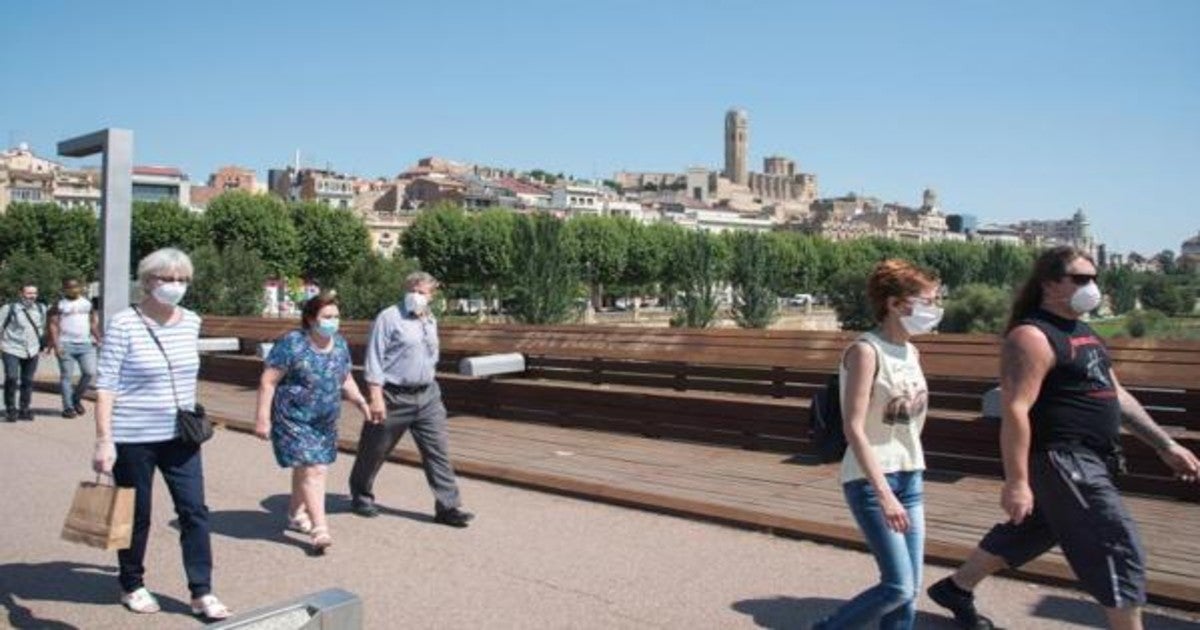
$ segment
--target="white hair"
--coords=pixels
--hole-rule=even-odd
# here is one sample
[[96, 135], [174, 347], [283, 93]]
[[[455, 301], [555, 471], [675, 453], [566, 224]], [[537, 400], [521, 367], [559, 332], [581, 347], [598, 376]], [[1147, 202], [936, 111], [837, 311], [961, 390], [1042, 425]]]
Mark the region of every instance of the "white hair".
[[167, 247], [156, 250], [145, 257], [139, 262], [137, 269], [137, 277], [139, 285], [146, 290], [150, 289], [149, 283], [152, 277], [172, 272], [191, 278], [193, 274], [193, 264], [188, 255], [179, 249], [171, 247]]
[[424, 271], [415, 271], [409, 274], [408, 274], [405, 280], [405, 288], [410, 289], [415, 288], [417, 285], [426, 283], [437, 284], [436, 278], [430, 274]]

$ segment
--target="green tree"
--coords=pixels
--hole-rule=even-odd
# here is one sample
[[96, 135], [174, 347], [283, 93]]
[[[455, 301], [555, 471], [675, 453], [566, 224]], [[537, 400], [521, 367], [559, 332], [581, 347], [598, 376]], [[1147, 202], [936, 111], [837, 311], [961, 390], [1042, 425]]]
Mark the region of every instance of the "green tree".
[[955, 289], [946, 303], [944, 316], [939, 328], [942, 332], [961, 333], [1001, 333], [1005, 325], [1012, 297], [1009, 291], [1004, 288], [983, 284], [968, 284]]
[[575, 299], [579, 292], [575, 260], [572, 255], [570, 236], [563, 222], [547, 214], [541, 213], [531, 216], [520, 216], [513, 231], [516, 254], [512, 305], [508, 312], [519, 323], [544, 325], [564, 322], [573, 315]]
[[1100, 275], [1100, 282], [1108, 296], [1113, 313], [1117, 315], [1122, 315], [1131, 311], [1136, 307], [1137, 291], [1135, 273], [1127, 268], [1122, 267], [1104, 270]]
[[258, 195], [240, 191], [222, 193], [211, 201], [204, 215], [205, 221], [213, 244], [222, 252], [235, 243], [240, 243], [247, 249], [253, 251], [265, 262], [270, 273], [278, 277], [288, 277], [299, 271], [301, 256], [299, 239], [288, 209], [280, 199], [270, 195]]
[[187, 209], [173, 202], [164, 201], [156, 202], [138, 202], [133, 203], [131, 219], [131, 269], [135, 269], [138, 262], [147, 255], [163, 247], [175, 247], [190, 253], [209, 241], [202, 216]]
[[838, 316], [843, 330], [868, 330], [877, 323], [866, 295], [866, 283], [873, 264], [863, 259], [834, 273], [828, 282], [828, 293], [830, 302]]
[[98, 255], [98, 229], [94, 214], [86, 209], [64, 209], [53, 203], [30, 204], [14, 203], [0, 217], [0, 252], [3, 256], [0, 260], [6, 260], [13, 257], [31, 257], [41, 250], [56, 257], [69, 274], [90, 278], [95, 277]]
[[986, 249], [979, 244], [959, 241], [940, 241], [927, 244], [922, 247], [916, 262], [922, 265], [936, 270], [943, 284], [951, 289], [982, 281], [982, 274], [985, 263]]
[[502, 286], [510, 282], [513, 272], [516, 253], [513, 237], [518, 215], [507, 209], [485, 210], [472, 218], [467, 238], [466, 253], [466, 277], [474, 284], [480, 287], [489, 299], [498, 297]]
[[466, 269], [471, 228], [470, 222], [462, 209], [458, 207], [443, 205], [424, 211], [401, 236], [401, 245], [404, 255], [418, 260], [423, 270], [433, 275], [446, 285], [456, 285], [470, 279]]
[[1032, 268], [1034, 253], [1030, 248], [997, 243], [990, 243], [985, 250], [984, 260], [978, 281], [997, 286], [1017, 286], [1028, 276]]
[[264, 293], [264, 283], [269, 274], [269, 268], [256, 251], [250, 249], [238, 241], [234, 241], [220, 252], [211, 244], [202, 245], [191, 254], [194, 269], [193, 282], [182, 303], [187, 307], [204, 314], [235, 316], [256, 316], [262, 313]]
[[370, 251], [370, 245], [368, 231], [360, 218], [348, 210], [333, 208], [323, 204], [310, 202], [291, 205], [291, 217], [299, 242], [301, 274], [323, 287], [336, 283], [356, 262]]
[[1171, 275], [1175, 274], [1179, 272], [1179, 268], [1176, 257], [1173, 251], [1169, 249], [1164, 249], [1153, 257], [1152, 260], [1157, 261], [1159, 264], [1163, 273]]
[[403, 292], [403, 284], [406, 276], [417, 269], [417, 262], [397, 256], [388, 258], [373, 251], [359, 258], [335, 286], [329, 287], [337, 290], [340, 303], [341, 316], [346, 319], [372, 319], [384, 308], [398, 302]]
[[656, 223], [649, 225], [642, 225], [630, 219], [623, 219], [617, 222], [625, 231], [628, 248], [627, 260], [619, 283], [626, 288], [642, 293], [652, 290], [655, 285], [664, 281], [664, 273], [670, 253], [673, 240], [682, 228], [664, 223]]
[[696, 328], [707, 328], [715, 322], [718, 305], [718, 287], [724, 276], [728, 259], [726, 251], [717, 237], [698, 231], [687, 234], [676, 252], [676, 257], [671, 264], [681, 273], [678, 287], [683, 293], [679, 296], [675, 315], [670, 323], [674, 326]]
[[60, 258], [49, 252], [41, 250], [30, 252], [22, 250], [19, 254], [11, 257], [0, 266], [0, 304], [14, 301], [21, 288], [30, 282], [39, 288], [40, 300], [48, 304], [60, 293], [62, 280], [69, 275], [78, 275], [75, 271], [69, 268]]
[[1172, 278], [1161, 274], [1150, 274], [1141, 289], [1141, 300], [1144, 308], [1159, 311], [1169, 317], [1185, 312], [1191, 312], [1191, 308], [1194, 298], [1190, 299], [1193, 295], [1187, 287], [1172, 281]]
[[581, 216], [567, 221], [567, 227], [577, 244], [577, 257], [578, 269], [582, 278], [590, 287], [594, 308], [600, 308], [603, 303], [603, 286], [618, 282], [621, 278], [628, 259], [629, 243], [628, 233], [614, 218], [595, 216]]
[[774, 321], [778, 308], [778, 294], [773, 288], [776, 284], [773, 271], [779, 268], [772, 259], [772, 243], [765, 235], [745, 231], [733, 233], [729, 240], [731, 252], [729, 279], [733, 289], [733, 302], [732, 309], [736, 323], [743, 328], [766, 328]]

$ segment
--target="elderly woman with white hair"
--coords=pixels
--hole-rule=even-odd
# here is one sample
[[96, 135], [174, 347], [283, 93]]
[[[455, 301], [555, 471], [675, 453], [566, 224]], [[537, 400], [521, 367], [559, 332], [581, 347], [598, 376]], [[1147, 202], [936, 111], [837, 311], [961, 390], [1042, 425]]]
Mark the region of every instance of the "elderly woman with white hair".
[[139, 303], [118, 313], [107, 324], [99, 359], [95, 416], [97, 441], [92, 465], [98, 473], [111, 473], [117, 486], [136, 488], [132, 546], [118, 552], [121, 603], [135, 613], [159, 612], [159, 602], [144, 585], [144, 562], [150, 526], [154, 471], [160, 470], [170, 492], [178, 518], [183, 559], [193, 614], [210, 619], [225, 619], [231, 613], [211, 591], [212, 558], [208, 510], [204, 498], [204, 482], [200, 445], [180, 439], [176, 409], [194, 410], [199, 363], [198, 342], [201, 320], [197, 314], [178, 305], [192, 280], [193, 265], [186, 253], [174, 248], [161, 248], [141, 260], [136, 271], [143, 297]]

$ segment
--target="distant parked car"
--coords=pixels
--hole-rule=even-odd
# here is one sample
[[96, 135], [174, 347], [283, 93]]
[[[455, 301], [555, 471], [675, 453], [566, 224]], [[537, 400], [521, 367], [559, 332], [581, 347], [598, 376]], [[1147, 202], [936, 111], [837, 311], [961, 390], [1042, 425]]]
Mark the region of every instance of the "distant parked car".
[[800, 293], [793, 296], [787, 301], [790, 306], [802, 307], [807, 306], [813, 303], [814, 299], [812, 295], [807, 293]]

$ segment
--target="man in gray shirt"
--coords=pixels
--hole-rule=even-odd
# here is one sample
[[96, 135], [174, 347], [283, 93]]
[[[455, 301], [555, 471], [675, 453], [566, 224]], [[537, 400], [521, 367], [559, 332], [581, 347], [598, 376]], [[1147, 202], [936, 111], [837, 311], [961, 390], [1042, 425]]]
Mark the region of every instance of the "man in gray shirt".
[[[31, 282], [22, 286], [19, 300], [0, 306], [0, 351], [2, 355], [5, 376], [4, 385], [5, 419], [9, 422], [34, 419], [30, 409], [33, 379], [37, 366], [39, 355], [42, 351], [42, 341], [46, 328], [46, 307], [37, 302], [38, 288]], [[17, 404], [17, 389], [20, 389], [19, 410]]]
[[447, 414], [435, 376], [439, 355], [437, 323], [430, 311], [429, 304], [437, 287], [437, 281], [427, 273], [417, 271], [406, 277], [404, 301], [380, 312], [374, 321], [368, 338], [364, 362], [370, 400], [370, 417], [363, 425], [350, 481], [353, 512], [361, 516], [374, 518], [379, 512], [373, 492], [374, 480], [384, 461], [407, 430], [411, 430], [421, 457], [426, 478], [435, 496], [435, 522], [455, 527], [466, 527], [474, 515], [462, 509], [454, 472], [449, 461]]

